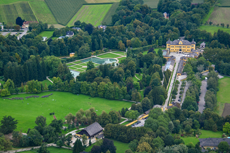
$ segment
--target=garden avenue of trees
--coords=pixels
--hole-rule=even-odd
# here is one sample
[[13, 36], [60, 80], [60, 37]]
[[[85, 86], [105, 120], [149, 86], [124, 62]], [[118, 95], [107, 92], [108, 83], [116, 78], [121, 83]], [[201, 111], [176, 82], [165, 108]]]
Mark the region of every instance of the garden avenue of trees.
[[[55, 91], [70, 92], [74, 94], [81, 94], [104, 98], [111, 100], [126, 100], [134, 102], [130, 110], [124, 108], [119, 111], [102, 112], [100, 115], [95, 113], [94, 108], [87, 110], [76, 110], [76, 114], [65, 114], [69, 130], [77, 129], [83, 125], [89, 125], [94, 122], [100, 123], [104, 128], [105, 139], [91, 148], [91, 153], [116, 153], [116, 148], [110, 139], [130, 144], [125, 153], [139, 152], [144, 153], [201, 153], [200, 143], [195, 144], [191, 143], [185, 145], [183, 138], [200, 135], [202, 130], [221, 131], [228, 135], [230, 134], [230, 116], [222, 117], [214, 112], [217, 106], [218, 75], [210, 64], [215, 64], [215, 68], [220, 74], [229, 75], [230, 61], [230, 34], [220, 30], [213, 34], [198, 29], [205, 17], [216, 0], [205, 0], [203, 4], [191, 5], [191, 0], [159, 0], [158, 9], [154, 10], [144, 4], [142, 0], [121, 0], [120, 4], [112, 18], [113, 26], [107, 26], [106, 30], [99, 29], [80, 21], [75, 22], [75, 26], [83, 29], [79, 31], [67, 27], [59, 29], [49, 28], [46, 23], [31, 23], [29, 27], [30, 32], [19, 40], [14, 36], [5, 37], [0, 34], [0, 78], [6, 82], [0, 86], [0, 96], [5, 97], [14, 94], [33, 93], [35, 94], [48, 91]], [[154, 105], [163, 105], [167, 97], [167, 88], [170, 81], [171, 74], [169, 70], [162, 72], [162, 67], [166, 62], [161, 49], [156, 53], [154, 48], [165, 45], [168, 39], [175, 40], [181, 36], [185, 36], [190, 42], [193, 38], [199, 44], [205, 40], [207, 46], [203, 54], [196, 59], [188, 59], [183, 71], [187, 73], [187, 79], [191, 84], [186, 92], [186, 96], [181, 108], [174, 107], [164, 112], [159, 108], [152, 109]], [[0, 149], [5, 151], [15, 147], [42, 146], [37, 152], [42, 153], [48, 153], [46, 143], [54, 143], [58, 146], [70, 146], [71, 136], [63, 135], [66, 131], [62, 129], [64, 121], [55, 119], [48, 125], [44, 116], [38, 116], [35, 121], [36, 125], [33, 129], [28, 129], [27, 136], [22, 134], [22, 131], [16, 131], [18, 120], [9, 116], [4, 116], [0, 125]], [[81, 73], [75, 80], [66, 64], [68, 62], [89, 57], [93, 54], [107, 52], [111, 49], [125, 51], [127, 47], [127, 57], [118, 65], [106, 64], [95, 67], [92, 62], [87, 62], [87, 70]], [[130, 126], [119, 125], [122, 116], [134, 120], [146, 110], [150, 110], [149, 116], [143, 127], [134, 128]], [[197, 111], [200, 93], [201, 82], [204, 78], [200, 72], [208, 69], [207, 92], [205, 96], [205, 110], [201, 113]], [[74, 36], [69, 38], [49, 40], [43, 43], [40, 32], [54, 29], [53, 37], [65, 35], [68, 30], [74, 31]], [[86, 148], [78, 139], [74, 145], [73, 152], [78, 153]], [[220, 143], [218, 152], [229, 152], [229, 146], [225, 143]], [[52, 85], [43, 85], [41, 81], [45, 80], [47, 76], [54, 79]], [[74, 51], [75, 57], [60, 60], [59, 56], [67, 56]], [[173, 98], [177, 93], [178, 82], [176, 82], [172, 94]], [[4, 134], [13, 133], [13, 141], [8, 140]], [[140, 74], [141, 80], [133, 81], [134, 74]], [[169, 19], [164, 19], [162, 12], [170, 13]], [[144, 56], [143, 51], [149, 51]], [[182, 92], [185, 88], [182, 83]]]

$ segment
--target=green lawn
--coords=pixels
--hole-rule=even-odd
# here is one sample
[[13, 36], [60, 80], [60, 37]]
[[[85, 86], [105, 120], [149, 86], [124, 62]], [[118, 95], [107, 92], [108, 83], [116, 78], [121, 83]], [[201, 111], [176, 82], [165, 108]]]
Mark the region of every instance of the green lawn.
[[132, 121], [127, 121], [123, 123], [120, 125], [125, 125], [131, 122]]
[[85, 62], [78, 65], [84, 66], [87, 66], [87, 62]]
[[139, 78], [141, 81], [142, 77], [142, 73], [140, 76], [139, 73], [136, 74], [137, 78]]
[[123, 56], [126, 56], [126, 52], [118, 51], [114, 52], [113, 53], [119, 54]]
[[181, 137], [184, 141], [186, 145], [191, 142], [195, 145], [198, 141], [199, 143], [199, 138], [212, 138], [221, 138], [221, 137], [223, 133], [222, 131], [215, 132], [207, 130], [201, 130], [201, 133], [203, 133], [199, 136], [200, 137], [198, 138], [194, 137], [187, 137], [185, 138]]
[[97, 57], [104, 58], [116, 58], [121, 56], [115, 54], [109, 53], [101, 55], [100, 55]]
[[80, 65], [75, 65], [71, 67], [78, 68], [82, 68], [82, 66]]
[[39, 34], [40, 36], [49, 38], [52, 37], [54, 31], [44, 31]]
[[81, 63], [81, 61], [76, 61], [74, 62], [71, 63], [77, 64]]
[[43, 80], [42, 83], [43, 85], [47, 84], [47, 86], [52, 85], [52, 83], [48, 80]]
[[[118, 153], [125, 153], [126, 150], [131, 148], [128, 147], [128, 143], [118, 142], [120, 141], [113, 140], [114, 144], [115, 145], [117, 150], [115, 151]], [[86, 148], [85, 151], [88, 152], [90, 151], [94, 144], [92, 145], [91, 146]]]
[[134, 75], [133, 80], [134, 82], [138, 82], [138, 80]]
[[230, 28], [225, 28], [218, 26], [213, 26], [203, 25], [198, 28], [201, 30], [207, 30], [205, 31], [212, 33], [210, 34], [214, 34], [215, 31], [216, 33], [219, 29], [224, 31], [228, 33], [230, 33]]
[[217, 93], [217, 103], [218, 107], [217, 112], [219, 115], [223, 115], [222, 114], [224, 107], [225, 103], [230, 103], [230, 97], [229, 93], [230, 89], [230, 77], [225, 77], [223, 78], [218, 80], [219, 86], [219, 91]]
[[97, 26], [101, 24], [105, 16], [109, 10], [111, 8], [112, 4], [101, 4], [99, 5], [83, 5], [81, 8], [74, 16], [69, 22], [67, 25], [68, 26], [73, 26], [75, 21], [80, 20], [82, 22], [90, 23], [95, 26]]
[[[53, 119], [53, 116], [50, 116], [49, 113], [54, 112], [57, 119], [61, 119], [64, 120], [64, 118], [69, 112], [75, 115], [78, 110], [82, 108], [83, 110], [87, 110], [91, 107], [95, 107], [96, 113], [100, 115], [104, 109], [107, 112], [114, 110], [118, 111], [122, 108], [129, 108], [131, 105], [131, 103], [122, 101], [113, 100], [109, 100], [102, 98], [93, 98], [89, 96], [85, 95], [75, 95], [71, 93], [65, 92], [56, 92], [51, 92], [47, 92], [39, 94], [39, 98], [32, 98], [21, 100], [6, 100], [0, 99], [0, 119], [6, 115], [10, 115], [18, 120], [17, 130], [22, 130], [24, 133], [29, 128], [33, 128], [35, 125], [35, 120], [37, 116], [41, 115], [46, 117], [48, 125]], [[9, 97], [25, 97], [36, 94], [20, 94], [18, 95], [14, 95]], [[40, 98], [42, 96], [50, 94], [50, 93], [54, 94], [47, 98]]]
[[120, 57], [122, 58], [118, 58], [119, 62], [119, 63], [123, 62], [121, 61], [127, 58], [125, 57]]
[[66, 63], [67, 67], [68, 66], [74, 65], [74, 63]]
[[6, 82], [1, 80], [0, 79], [0, 83], [3, 84]]
[[[49, 153], [72, 153], [72, 150], [64, 149], [62, 148], [50, 147], [47, 149], [51, 152]], [[29, 151], [25, 151], [21, 153], [37, 153], [37, 150], [33, 150]]]

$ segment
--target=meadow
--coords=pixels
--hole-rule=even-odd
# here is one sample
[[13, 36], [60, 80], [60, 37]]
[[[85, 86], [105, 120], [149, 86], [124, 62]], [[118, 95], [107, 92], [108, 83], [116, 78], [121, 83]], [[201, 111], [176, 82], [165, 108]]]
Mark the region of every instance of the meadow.
[[105, 16], [109, 10], [111, 8], [112, 4], [102, 4], [100, 5], [83, 5], [81, 8], [74, 16], [68, 24], [68, 26], [70, 26], [74, 25], [74, 21], [75, 23], [78, 19], [79, 20], [82, 22], [90, 23], [95, 26], [102, 24], [102, 22]]
[[5, 22], [5, 23], [14, 25], [16, 21], [16, 19], [19, 15], [22, 19], [24, 19], [28, 21], [37, 21], [37, 20], [28, 2], [19, 2], [17, 3], [5, 5], [0, 5], [0, 22]]
[[223, 115], [222, 114], [224, 107], [225, 103], [230, 103], [230, 97], [229, 93], [230, 89], [230, 77], [225, 77], [221, 79], [220, 78], [218, 82], [219, 84], [219, 91], [217, 93], [217, 106], [218, 106], [217, 110], [216, 110], [219, 115]]
[[157, 8], [159, 0], [143, 0], [144, 2], [145, 5], [146, 3], [149, 7], [153, 8]]
[[56, 20], [59, 24], [66, 25], [78, 11], [82, 6], [82, 5], [86, 3], [84, 0], [52, 0], [45, 0], [49, 8], [53, 14]]
[[[76, 95], [71, 93], [65, 92], [58, 92], [52, 91], [54, 92], [46, 92], [36, 95], [41, 96], [38, 98], [32, 98], [21, 100], [16, 100], [0, 99], [0, 119], [6, 115], [10, 115], [18, 120], [17, 129], [15, 130], [22, 130], [24, 133], [29, 128], [34, 128], [35, 124], [36, 117], [41, 115], [45, 117], [48, 125], [54, 119], [52, 115], [48, 114], [54, 112], [57, 119], [65, 120], [65, 116], [69, 113], [71, 113], [75, 115], [77, 111], [81, 109], [86, 110], [92, 107], [94, 107], [98, 115], [102, 113], [103, 110], [107, 112], [107, 113], [112, 110], [116, 110], [117, 111], [122, 109], [123, 107], [128, 108], [131, 106], [131, 103], [122, 101], [113, 100], [109, 100], [102, 98], [93, 98], [89, 96], [85, 95]], [[25, 97], [36, 94], [20, 94], [18, 95], [13, 95], [8, 98], [17, 97]], [[46, 95], [53, 93], [54, 94], [46, 98], [42, 98], [40, 97]]]
[[201, 30], [207, 30], [205, 31], [212, 33], [210, 34], [215, 34], [213, 33], [219, 31], [217, 30], [222, 30], [228, 33], [230, 33], [230, 28], [224, 28], [220, 26], [213, 26], [203, 25], [198, 28]]
[[120, 0], [84, 0], [88, 3], [109, 3], [120, 2]]
[[109, 53], [105, 54], [97, 56], [97, 57], [104, 58], [116, 58], [121, 56], [119, 55], [117, 55], [112, 53]]
[[214, 22], [212, 23], [216, 25], [217, 24], [225, 23], [223, 24], [227, 25], [225, 24], [230, 24], [230, 20], [226, 20], [229, 18], [230, 11], [230, 7], [215, 7], [214, 10], [210, 16], [210, 17], [208, 21]]
[[49, 38], [52, 37], [54, 31], [44, 31], [39, 34], [40, 36]]
[[[50, 152], [51, 153], [72, 153], [72, 150], [65, 149], [61, 148], [53, 147], [48, 147], [48, 149]], [[36, 148], [35, 150], [25, 151], [21, 153], [37, 153], [37, 152]]]
[[229, 6], [230, 6], [230, 1], [228, 0], [220, 0], [221, 6], [226, 6], [224, 7]]

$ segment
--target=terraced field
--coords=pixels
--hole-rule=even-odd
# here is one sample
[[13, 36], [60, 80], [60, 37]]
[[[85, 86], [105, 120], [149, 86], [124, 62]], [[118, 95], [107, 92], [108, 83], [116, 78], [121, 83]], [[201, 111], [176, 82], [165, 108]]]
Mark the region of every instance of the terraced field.
[[28, 21], [37, 21], [37, 20], [28, 2], [19, 2], [17, 3], [5, 5], [0, 5], [0, 22], [4, 22], [8, 24], [12, 24], [14, 25], [16, 21], [16, 19], [19, 15], [22, 19], [24, 19]]
[[228, 20], [229, 18], [230, 11], [230, 7], [215, 7], [215, 8], [210, 17], [208, 20], [209, 21], [214, 22], [212, 23], [216, 25], [217, 24], [225, 23], [223, 24], [227, 25], [225, 24], [230, 24], [230, 20]]

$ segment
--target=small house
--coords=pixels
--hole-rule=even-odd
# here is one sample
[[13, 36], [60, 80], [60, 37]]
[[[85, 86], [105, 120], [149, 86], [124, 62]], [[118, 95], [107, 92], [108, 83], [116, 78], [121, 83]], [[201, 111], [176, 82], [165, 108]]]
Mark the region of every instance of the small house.
[[75, 54], [76, 53], [70, 53], [70, 57], [73, 57]]
[[204, 139], [199, 139], [200, 143], [200, 146], [201, 148], [207, 150], [205, 149], [209, 148], [213, 150], [218, 149], [218, 147], [219, 143], [225, 141], [230, 145], [230, 139], [228, 138], [202, 138]]
[[98, 26], [99, 29], [103, 29], [103, 31], [105, 31], [107, 26], [101, 25]]
[[206, 42], [202, 42], [200, 45], [200, 49], [204, 49], [206, 44], [204, 43]]
[[85, 134], [88, 138], [92, 139], [93, 138], [97, 138], [99, 139], [104, 137], [103, 133], [103, 129], [99, 123], [98, 122], [94, 122], [94, 123], [85, 128], [79, 132], [78, 131], [77, 135], [81, 135]]
[[166, 12], [164, 12], [163, 15], [165, 19], [169, 19], [169, 14]]
[[67, 31], [66, 33], [66, 37], [70, 37], [74, 36], [74, 32], [72, 31]]
[[28, 28], [30, 23], [39, 23], [36, 21], [24, 21], [22, 27], [23, 28]]

